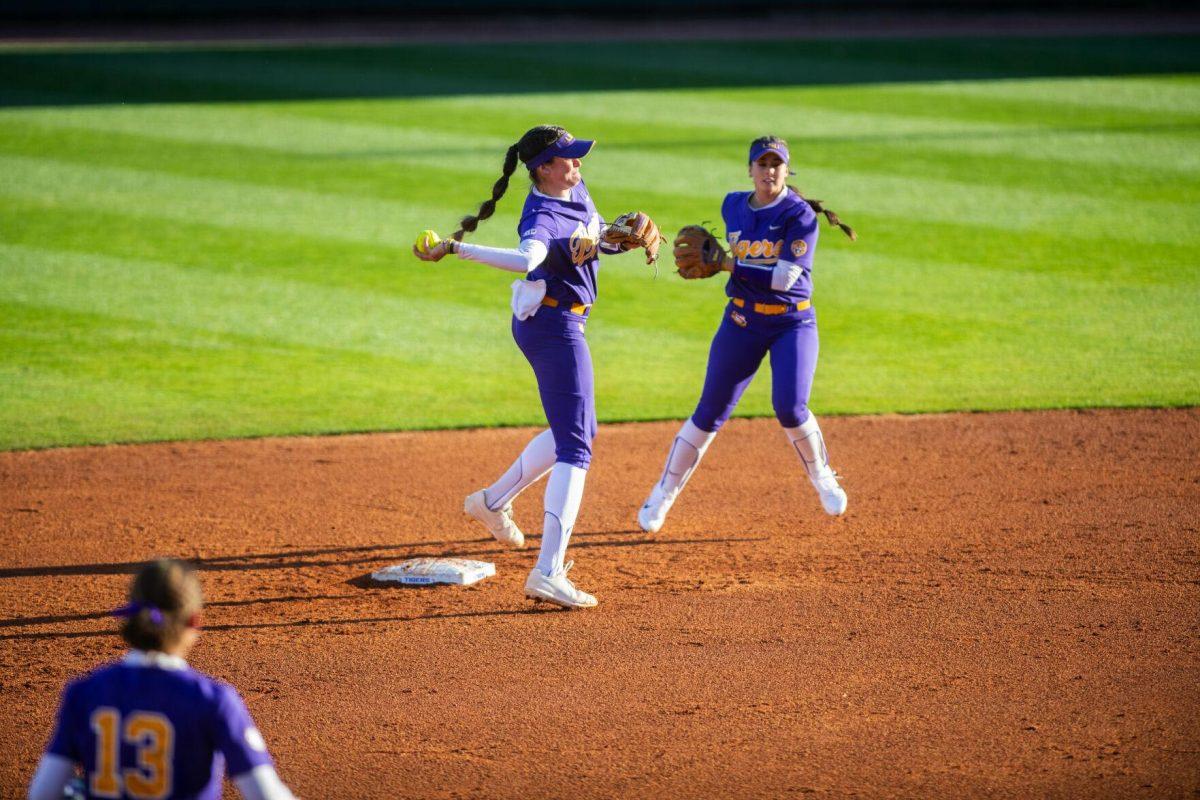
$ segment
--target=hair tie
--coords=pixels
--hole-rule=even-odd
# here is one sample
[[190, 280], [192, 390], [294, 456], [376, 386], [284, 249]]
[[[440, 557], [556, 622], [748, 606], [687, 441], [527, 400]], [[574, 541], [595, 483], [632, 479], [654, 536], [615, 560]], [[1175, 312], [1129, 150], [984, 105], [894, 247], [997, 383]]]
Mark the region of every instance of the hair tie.
[[138, 602], [132, 602], [129, 604], [117, 609], [112, 612], [112, 616], [130, 618], [144, 610], [149, 612], [150, 619], [157, 625], [163, 624], [164, 619], [162, 611], [155, 606]]

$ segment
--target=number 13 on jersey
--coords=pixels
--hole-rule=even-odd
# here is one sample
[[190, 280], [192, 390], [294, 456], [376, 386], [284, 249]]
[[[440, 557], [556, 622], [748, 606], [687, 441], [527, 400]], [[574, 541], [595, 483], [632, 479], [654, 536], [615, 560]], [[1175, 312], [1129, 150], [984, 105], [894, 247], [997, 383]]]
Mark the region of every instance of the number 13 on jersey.
[[[135, 710], [125, 717], [123, 728], [120, 710], [110, 707], [98, 707], [91, 713], [90, 724], [96, 738], [95, 770], [90, 777], [89, 786], [91, 795], [104, 798], [122, 798], [127, 796], [136, 800], [161, 800], [171, 793], [172, 786], [171, 765], [174, 741], [174, 729], [169, 719], [161, 714]], [[136, 749], [136, 767], [120, 769], [120, 747], [123, 741]]]

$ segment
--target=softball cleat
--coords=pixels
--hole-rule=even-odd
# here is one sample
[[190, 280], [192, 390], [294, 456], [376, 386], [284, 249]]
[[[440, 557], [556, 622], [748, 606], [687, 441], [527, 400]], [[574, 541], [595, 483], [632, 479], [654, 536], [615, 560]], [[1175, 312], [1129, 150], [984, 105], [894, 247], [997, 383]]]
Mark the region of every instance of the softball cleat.
[[641, 508], [638, 513], [638, 524], [645, 532], [656, 533], [663, 527], [666, 517], [678, 494], [669, 494], [664, 491], [660, 482], [656, 484], [645, 504]]
[[508, 504], [498, 511], [491, 510], [486, 503], [483, 490], [479, 490], [466, 498], [464, 504], [464, 512], [472, 516], [486, 527], [496, 540], [505, 545], [519, 549], [524, 547], [525, 542], [523, 533], [516, 524], [512, 516], [512, 503]]
[[567, 577], [567, 572], [573, 567], [573, 562], [568, 562], [562, 571], [552, 576], [548, 576], [535, 567], [530, 572], [525, 585], [525, 596], [535, 601], [545, 601], [568, 609], [596, 607], [598, 600], [592, 595], [577, 589]]
[[819, 496], [823, 508], [827, 514], [837, 516], [844, 514], [847, 508], [848, 502], [847, 494], [840, 486], [835, 473], [831, 471], [824, 475], [811, 481]]

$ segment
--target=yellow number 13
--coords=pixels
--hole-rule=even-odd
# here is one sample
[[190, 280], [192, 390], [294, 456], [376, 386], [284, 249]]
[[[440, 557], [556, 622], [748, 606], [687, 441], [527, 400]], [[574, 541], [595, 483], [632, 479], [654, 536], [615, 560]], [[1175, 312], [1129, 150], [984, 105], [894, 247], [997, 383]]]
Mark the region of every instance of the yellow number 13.
[[[91, 794], [105, 798], [122, 798], [122, 777], [126, 794], [137, 800], [161, 800], [170, 794], [172, 788], [171, 765], [174, 742], [174, 729], [169, 719], [161, 714], [142, 711], [131, 712], [126, 718], [122, 732], [120, 711], [110, 707], [99, 707], [91, 714], [90, 725], [96, 736], [96, 767], [89, 780]], [[137, 749], [137, 767], [119, 770], [121, 739]]]

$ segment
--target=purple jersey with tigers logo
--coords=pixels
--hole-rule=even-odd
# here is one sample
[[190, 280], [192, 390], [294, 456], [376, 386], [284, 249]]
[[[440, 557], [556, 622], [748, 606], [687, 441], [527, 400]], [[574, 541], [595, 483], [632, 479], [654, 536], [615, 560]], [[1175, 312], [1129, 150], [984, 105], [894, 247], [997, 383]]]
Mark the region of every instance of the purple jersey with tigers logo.
[[584, 183], [580, 181], [570, 192], [570, 199], [553, 198], [531, 190], [526, 200], [518, 228], [519, 239], [534, 239], [545, 244], [549, 250], [546, 259], [527, 275], [529, 280], [547, 280], [547, 296], [566, 304], [578, 303], [593, 304], [597, 296], [596, 274], [599, 264], [599, 246], [602, 221]]
[[231, 776], [241, 775], [256, 767], [272, 763], [263, 740], [235, 688], [188, 668], [181, 660], [170, 660], [179, 666], [166, 667], [152, 655], [134, 652], [123, 661], [108, 665], [66, 685], [57, 724], [47, 751], [84, 766], [86, 796], [105, 798], [163, 798], [217, 800], [222, 793], [222, 778], [226, 765]]
[[[775, 202], [760, 208], [752, 208], [748, 203], [754, 192], [734, 192], [727, 195], [722, 206], [722, 215], [735, 267], [727, 283], [726, 294], [753, 302], [773, 304], [793, 304], [812, 297], [811, 265], [818, 236], [817, 216], [807, 202], [793, 191], [787, 190]], [[801, 267], [801, 275], [787, 291], [778, 291], [772, 288], [773, 267], [781, 260], [786, 260]]]

